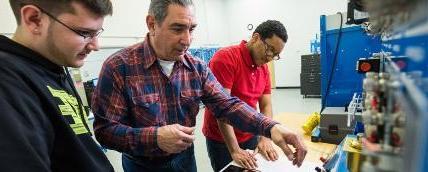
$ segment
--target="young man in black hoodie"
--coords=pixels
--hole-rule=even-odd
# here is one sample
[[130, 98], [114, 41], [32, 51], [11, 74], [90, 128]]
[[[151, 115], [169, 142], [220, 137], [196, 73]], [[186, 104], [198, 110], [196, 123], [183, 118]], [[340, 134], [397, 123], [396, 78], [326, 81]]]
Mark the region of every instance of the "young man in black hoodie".
[[71, 171], [75, 172], [90, 171], [113, 171], [113, 168], [104, 154], [92, 139], [83, 107], [66, 67], [82, 67], [85, 57], [91, 52], [99, 49], [97, 36], [103, 31], [102, 27], [105, 15], [112, 15], [112, 6], [110, 0], [9, 0], [16, 18], [18, 26], [12, 39], [0, 35], [0, 171], [33, 171], [62, 171]]

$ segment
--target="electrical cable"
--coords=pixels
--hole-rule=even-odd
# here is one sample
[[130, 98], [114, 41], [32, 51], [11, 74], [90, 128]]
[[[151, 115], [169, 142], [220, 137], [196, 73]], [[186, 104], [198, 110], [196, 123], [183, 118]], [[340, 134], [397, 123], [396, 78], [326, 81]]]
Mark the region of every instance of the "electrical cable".
[[321, 115], [321, 113], [324, 109], [327, 101], [327, 97], [329, 94], [331, 82], [335, 69], [337, 63], [337, 59], [340, 42], [342, 34], [343, 20], [343, 14], [340, 12], [336, 13], [340, 15], [340, 25], [338, 33], [338, 37], [336, 43], [336, 47], [334, 56], [333, 63], [328, 80], [327, 85], [326, 91], [324, 96], [325, 98], [325, 99], [322, 104], [320, 112]]

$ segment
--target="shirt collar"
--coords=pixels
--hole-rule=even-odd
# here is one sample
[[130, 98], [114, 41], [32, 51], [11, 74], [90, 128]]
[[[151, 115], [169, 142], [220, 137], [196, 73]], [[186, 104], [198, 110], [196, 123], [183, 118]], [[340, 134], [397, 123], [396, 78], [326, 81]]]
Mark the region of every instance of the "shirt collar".
[[241, 51], [243, 58], [244, 61], [247, 66], [251, 68], [257, 68], [257, 65], [255, 64], [254, 63], [249, 50], [246, 45], [247, 45], [247, 41], [243, 40], [242, 40], [239, 46], [240, 46]]
[[145, 39], [141, 46], [137, 52], [142, 55], [142, 62], [145, 69], [146, 69], [153, 65], [157, 58], [153, 49], [150, 45], [150, 41], [149, 34], [147, 34]]
[[[157, 61], [157, 57], [154, 51], [154, 50], [150, 44], [150, 38], [149, 34], [147, 34], [145, 39], [141, 46], [139, 49], [138, 53], [142, 53], [142, 58], [143, 56], [142, 62], [145, 69], [146, 69], [150, 67]], [[191, 55], [187, 53], [181, 59], [181, 60], [177, 62], [180, 64], [182, 64], [189, 69], [191, 69], [189, 63], [186, 59], [191, 58]]]

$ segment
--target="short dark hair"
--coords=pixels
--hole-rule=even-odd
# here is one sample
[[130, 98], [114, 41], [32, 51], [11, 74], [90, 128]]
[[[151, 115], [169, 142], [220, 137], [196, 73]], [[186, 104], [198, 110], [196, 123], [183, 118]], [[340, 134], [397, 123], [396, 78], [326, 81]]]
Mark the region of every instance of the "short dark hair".
[[275, 35], [279, 37], [281, 39], [286, 43], [288, 39], [287, 31], [286, 30], [284, 26], [281, 22], [274, 20], [268, 20], [257, 26], [257, 27], [253, 33], [253, 34], [256, 33], [260, 34], [260, 35], [263, 40], [269, 38], [273, 37]]
[[28, 4], [32, 4], [42, 8], [53, 15], [56, 16], [62, 13], [66, 12], [70, 13], [74, 13], [74, 9], [71, 5], [72, 2], [76, 2], [81, 4], [89, 10], [97, 15], [101, 16], [112, 15], [113, 11], [112, 4], [110, 0], [9, 0], [9, 2], [18, 24], [19, 26], [21, 16], [20, 11], [23, 6]]
[[154, 16], [156, 22], [161, 23], [163, 22], [167, 15], [168, 6], [174, 4], [179, 5], [184, 7], [193, 6], [193, 1], [191, 0], [151, 0], [150, 6], [149, 9], [149, 14]]

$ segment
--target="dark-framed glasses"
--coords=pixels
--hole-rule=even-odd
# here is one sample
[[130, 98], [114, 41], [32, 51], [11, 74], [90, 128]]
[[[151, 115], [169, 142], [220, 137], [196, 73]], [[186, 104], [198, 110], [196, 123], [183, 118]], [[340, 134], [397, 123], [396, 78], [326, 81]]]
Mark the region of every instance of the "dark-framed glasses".
[[33, 5], [40, 9], [41, 12], [46, 14], [48, 16], [55, 21], [59, 23], [68, 29], [80, 36], [83, 37], [84, 41], [88, 41], [93, 39], [99, 36], [104, 30], [103, 28], [97, 31], [86, 31], [75, 29], [69, 26], [42, 8], [36, 5], [32, 4], [30, 5]]
[[278, 54], [275, 54], [275, 50], [273, 46], [269, 44], [264, 40], [261, 41], [264, 43], [265, 47], [265, 56], [268, 56], [273, 58], [273, 60], [279, 60], [281, 58], [278, 52]]

